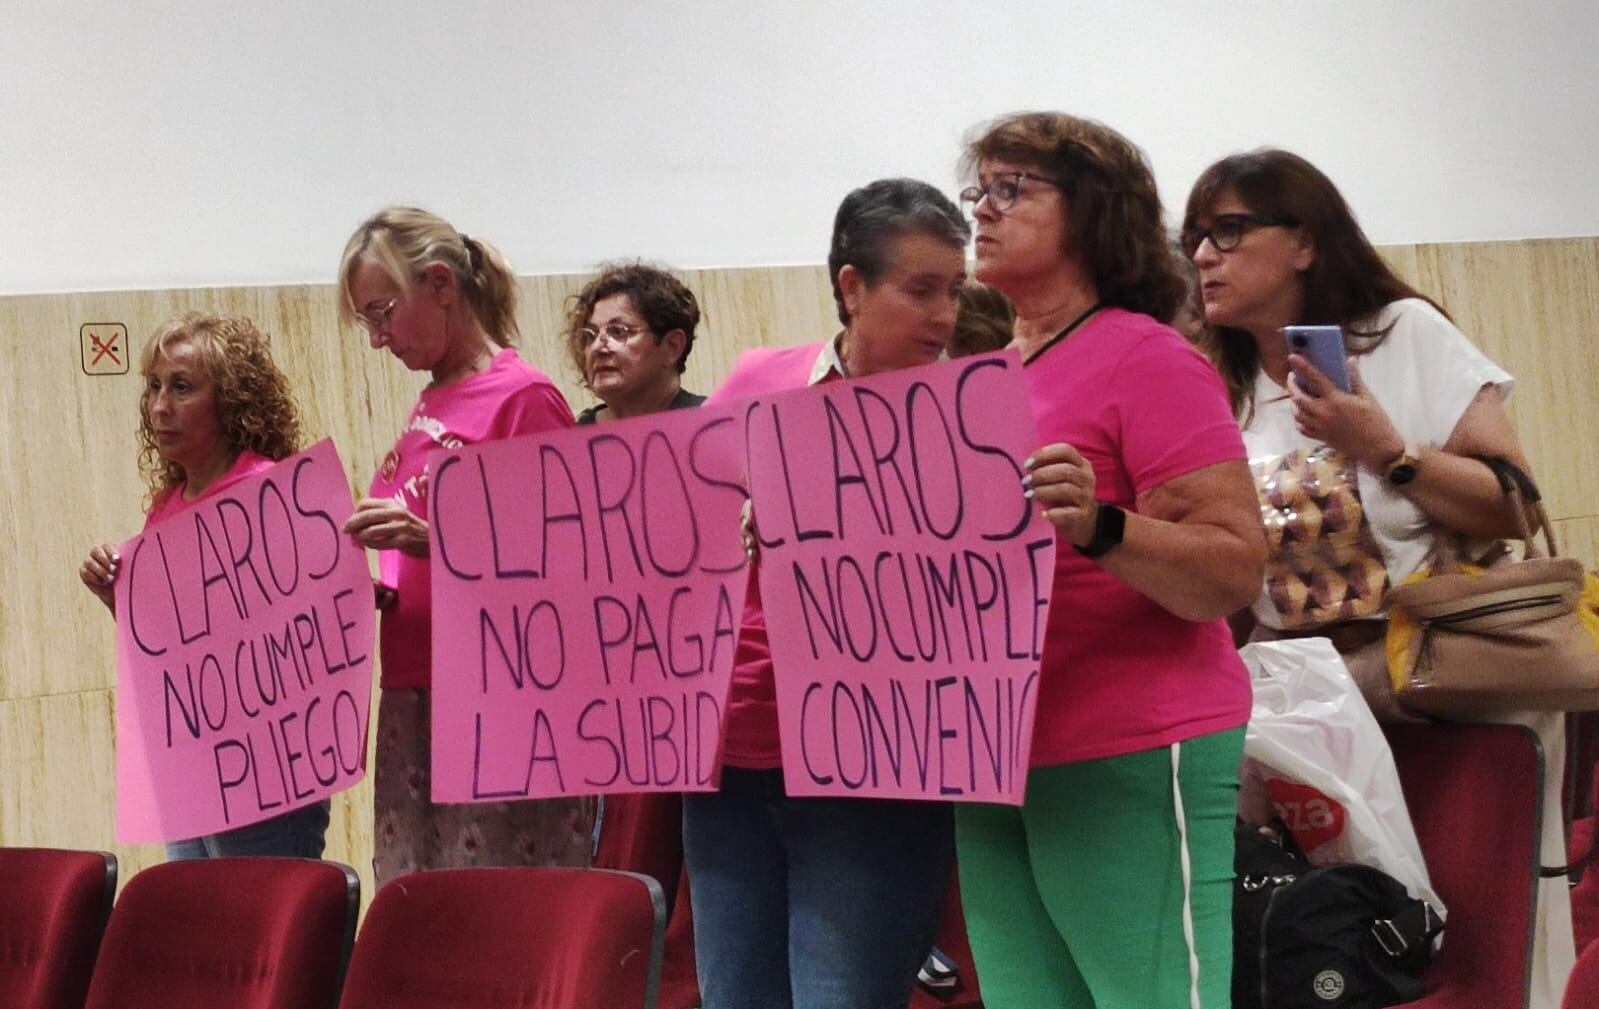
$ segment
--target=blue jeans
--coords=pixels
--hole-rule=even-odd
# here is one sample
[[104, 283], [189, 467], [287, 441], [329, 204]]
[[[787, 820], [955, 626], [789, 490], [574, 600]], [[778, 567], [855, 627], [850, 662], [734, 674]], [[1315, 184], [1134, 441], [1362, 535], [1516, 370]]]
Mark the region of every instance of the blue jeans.
[[953, 862], [953, 814], [948, 804], [894, 800], [787, 798], [781, 772], [725, 767], [720, 792], [684, 796], [684, 843], [689, 875], [703, 1009], [900, 1009], [907, 1005], [920, 966], [933, 941]]
[[323, 800], [263, 821], [215, 834], [192, 839], [169, 842], [166, 846], [166, 854], [169, 861], [192, 859], [250, 856], [270, 856], [320, 858], [324, 849], [324, 835], [330, 819], [330, 802]]

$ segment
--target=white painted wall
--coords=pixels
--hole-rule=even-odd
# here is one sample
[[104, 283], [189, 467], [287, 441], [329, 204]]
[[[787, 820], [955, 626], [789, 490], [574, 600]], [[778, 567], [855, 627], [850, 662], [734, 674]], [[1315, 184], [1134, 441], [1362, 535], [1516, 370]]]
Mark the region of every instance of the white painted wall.
[[345, 238], [363, 216], [388, 201], [416, 202], [501, 245], [523, 273], [579, 270], [605, 257], [643, 255], [685, 267], [814, 262], [824, 259], [831, 212], [847, 188], [885, 174], [915, 174], [952, 189], [960, 136], [977, 120], [1022, 107], [1057, 107], [1105, 119], [1148, 149], [1171, 207], [1206, 163], [1232, 150], [1271, 143], [1298, 150], [1330, 172], [1379, 242], [1599, 235], [1599, 4], [1591, 0], [1275, 0], [1131, 2], [745, 0], [741, 2], [464, 2], [0, 0], [0, 293], [330, 280]]

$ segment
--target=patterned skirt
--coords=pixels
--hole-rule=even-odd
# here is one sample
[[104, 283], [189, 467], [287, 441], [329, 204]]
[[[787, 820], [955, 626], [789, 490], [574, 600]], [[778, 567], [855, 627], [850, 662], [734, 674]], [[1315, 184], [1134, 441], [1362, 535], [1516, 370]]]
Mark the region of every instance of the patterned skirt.
[[378, 885], [412, 871], [460, 867], [539, 866], [589, 867], [592, 862], [597, 799], [591, 796], [476, 804], [435, 804], [430, 801], [430, 691], [426, 689], [383, 689], [380, 696], [374, 775], [375, 811], [374, 834], [374, 873]]

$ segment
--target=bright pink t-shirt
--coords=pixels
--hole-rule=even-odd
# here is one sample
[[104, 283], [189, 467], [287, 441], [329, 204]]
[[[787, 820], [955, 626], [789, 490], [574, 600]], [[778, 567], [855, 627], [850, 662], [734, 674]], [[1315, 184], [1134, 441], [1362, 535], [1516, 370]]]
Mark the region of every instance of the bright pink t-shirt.
[[186, 500], [182, 497], [187, 483], [180, 484], [154, 498], [146, 517], [144, 528], [149, 528], [182, 512], [202, 500], [218, 493], [258, 472], [271, 468], [276, 462], [246, 450], [242, 452], [229, 469], [194, 499]]
[[[375, 474], [369, 493], [373, 497], [394, 499], [420, 518], [427, 519], [427, 462], [429, 451], [439, 447], [451, 448], [573, 426], [574, 417], [562, 394], [545, 374], [523, 361], [513, 348], [499, 351], [484, 371], [445, 386], [424, 388], [399, 438]], [[432, 685], [430, 561], [392, 550], [379, 552], [380, 580], [397, 591], [397, 603], [383, 613], [380, 632], [382, 667], [381, 685], [385, 688], [422, 688]]]
[[[1244, 725], [1250, 716], [1251, 688], [1225, 622], [1194, 623], [1179, 618], [1121, 582], [1061, 538], [1058, 545], [1032, 751], [1032, 766], [1045, 766], [1137, 752]], [[1135, 512], [1137, 495], [1174, 478], [1216, 463], [1246, 458], [1223, 384], [1211, 365], [1175, 331], [1142, 314], [1108, 308], [1024, 368], [1041, 445], [1069, 442], [1092, 464], [1097, 478], [1096, 498]]]
[[[779, 768], [782, 762], [772, 661], [756, 569], [751, 567], [745, 607], [736, 650], [723, 729], [723, 761], [729, 766], [760, 769]], [[707, 399], [708, 405], [807, 386], [824, 344], [815, 343], [788, 348], [759, 348], [742, 353], [729, 376]]]

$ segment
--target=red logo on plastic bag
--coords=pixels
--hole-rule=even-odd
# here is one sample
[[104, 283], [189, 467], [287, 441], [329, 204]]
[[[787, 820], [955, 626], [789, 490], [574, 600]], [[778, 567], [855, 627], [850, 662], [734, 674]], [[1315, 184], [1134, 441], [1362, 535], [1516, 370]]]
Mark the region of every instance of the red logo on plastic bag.
[[1308, 853], [1342, 835], [1346, 822], [1346, 812], [1343, 806], [1313, 787], [1300, 783], [1278, 778], [1269, 778], [1264, 783], [1277, 812], [1303, 850]]

